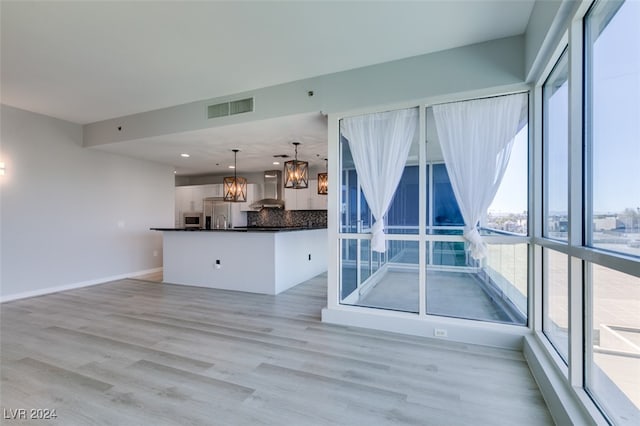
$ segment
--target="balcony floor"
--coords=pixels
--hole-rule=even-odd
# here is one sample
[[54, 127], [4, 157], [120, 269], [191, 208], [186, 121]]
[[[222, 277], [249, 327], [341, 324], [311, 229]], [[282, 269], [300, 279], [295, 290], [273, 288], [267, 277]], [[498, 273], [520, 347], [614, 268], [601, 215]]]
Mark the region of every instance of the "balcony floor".
[[[507, 311], [502, 301], [491, 296], [483, 286], [481, 280], [473, 273], [461, 272], [427, 271], [427, 292], [426, 296], [427, 310], [428, 314], [498, 322], [521, 324], [521, 321], [513, 320]], [[410, 312], [418, 312], [419, 306], [419, 294], [418, 275], [417, 271], [392, 270], [387, 272], [377, 285], [360, 298], [354, 305]]]

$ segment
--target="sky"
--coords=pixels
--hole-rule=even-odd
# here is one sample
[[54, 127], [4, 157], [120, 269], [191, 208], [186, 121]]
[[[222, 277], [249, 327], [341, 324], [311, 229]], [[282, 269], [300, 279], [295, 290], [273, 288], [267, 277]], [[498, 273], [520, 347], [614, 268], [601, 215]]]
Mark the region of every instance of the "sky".
[[527, 176], [528, 172], [528, 126], [524, 126], [518, 134], [514, 141], [508, 166], [503, 177], [500, 187], [491, 205], [488, 210], [491, 213], [521, 213], [527, 209], [527, 195], [528, 191], [527, 184], [528, 180]]
[[640, 208], [640, 1], [626, 1], [598, 38], [594, 45], [593, 56], [594, 71], [593, 76], [594, 96], [593, 103], [594, 172], [593, 207], [595, 212], [616, 212], [628, 208]]
[[[587, 128], [593, 136], [593, 213], [616, 213], [628, 208], [640, 209], [640, 1], [626, 1], [593, 44], [593, 77], [591, 82], [593, 89], [593, 119], [587, 121]], [[510, 163], [500, 188], [489, 210], [494, 213], [515, 212], [519, 213], [526, 209], [527, 162], [526, 133], [522, 132], [515, 139]], [[550, 156], [549, 179], [552, 183], [549, 195], [549, 207], [551, 211], [566, 208], [568, 190], [554, 189], [553, 184], [566, 184], [566, 180], [557, 174], [567, 171], [567, 155], [556, 154]], [[568, 86], [566, 85], [554, 93], [549, 102], [551, 110], [564, 111], [563, 116], [551, 116], [549, 122], [550, 141], [566, 139], [568, 127], [565, 118]], [[553, 154], [553, 146], [549, 151]]]

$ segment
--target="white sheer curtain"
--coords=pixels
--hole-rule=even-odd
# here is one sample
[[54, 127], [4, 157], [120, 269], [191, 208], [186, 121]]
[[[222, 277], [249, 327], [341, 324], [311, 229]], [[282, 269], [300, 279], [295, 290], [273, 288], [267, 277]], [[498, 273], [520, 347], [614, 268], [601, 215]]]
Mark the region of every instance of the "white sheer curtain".
[[383, 218], [387, 211], [402, 175], [417, 126], [418, 114], [417, 108], [407, 109], [346, 118], [342, 120], [341, 128], [343, 136], [347, 138], [362, 191], [376, 222], [372, 226], [372, 241], [371, 246], [374, 251], [385, 252], [386, 248], [384, 233], [384, 222]]
[[523, 113], [526, 114], [527, 94], [518, 94], [432, 106], [439, 139], [447, 169], [455, 196], [465, 223], [464, 237], [469, 241], [471, 256], [477, 260], [486, 256], [487, 249], [477, 229], [477, 224], [492, 202], [500, 185], [509, 161], [514, 138], [520, 129]]

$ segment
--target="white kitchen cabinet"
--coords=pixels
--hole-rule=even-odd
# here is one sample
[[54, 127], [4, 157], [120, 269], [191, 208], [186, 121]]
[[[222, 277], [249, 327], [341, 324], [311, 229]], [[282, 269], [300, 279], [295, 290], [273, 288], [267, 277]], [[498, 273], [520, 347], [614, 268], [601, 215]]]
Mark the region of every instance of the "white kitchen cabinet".
[[202, 202], [204, 198], [215, 197], [222, 197], [223, 195], [222, 184], [208, 184], [206, 185], [198, 185], [182, 186], [176, 187], [176, 207], [185, 212], [197, 212], [202, 211], [203, 206]]
[[181, 213], [187, 212], [200, 211], [202, 210], [202, 200], [200, 196], [202, 192], [197, 186], [182, 186], [180, 187], [176, 187], [176, 204]]
[[[314, 185], [311, 189], [311, 210], [327, 210], [327, 195], [322, 195], [317, 193], [317, 181], [314, 181]], [[311, 181], [310, 186], [311, 188]]]
[[257, 184], [253, 184], [249, 183], [247, 186], [247, 202], [239, 203], [240, 207], [240, 211], [254, 211], [250, 207], [251, 204], [258, 200], [262, 199], [262, 186]]
[[308, 188], [296, 190], [297, 194], [297, 201], [296, 210], [309, 210], [311, 207], [311, 186], [312, 182], [310, 179]]
[[182, 226], [182, 216], [183, 208], [184, 200], [183, 202], [184, 195], [184, 191], [179, 189], [181, 187], [176, 187], [175, 192], [175, 227], [177, 228]]
[[189, 208], [192, 209], [187, 211], [198, 212], [203, 212], [203, 199], [205, 195], [205, 187], [198, 185], [192, 187], [189, 193], [190, 194], [189, 203]]
[[310, 188], [303, 189], [284, 189], [285, 210], [306, 210], [310, 209]]
[[206, 185], [197, 185], [201, 192], [202, 198], [219, 197], [223, 197], [223, 184], [208, 184]]
[[176, 227], [183, 227], [183, 214], [186, 212], [193, 212], [196, 206], [195, 200], [193, 197], [193, 188], [190, 186], [183, 186], [181, 187], [176, 187], [175, 192], [175, 221]]
[[[304, 189], [288, 189], [284, 188], [284, 210], [303, 210], [300, 208], [298, 208], [298, 193], [301, 191], [307, 191]], [[302, 203], [299, 204], [302, 205]]]
[[327, 196], [317, 194], [317, 180], [309, 180], [309, 184], [308, 188], [302, 189], [284, 189], [285, 210], [327, 210]]
[[175, 188], [175, 227], [182, 227], [183, 214], [187, 212], [203, 212], [203, 199], [208, 198], [221, 198], [223, 195], [223, 184], [208, 184], [204, 185], [198, 185], [180, 186]]
[[231, 213], [231, 227], [247, 226], [247, 215], [246, 210], [242, 210], [242, 205], [246, 203], [230, 203]]

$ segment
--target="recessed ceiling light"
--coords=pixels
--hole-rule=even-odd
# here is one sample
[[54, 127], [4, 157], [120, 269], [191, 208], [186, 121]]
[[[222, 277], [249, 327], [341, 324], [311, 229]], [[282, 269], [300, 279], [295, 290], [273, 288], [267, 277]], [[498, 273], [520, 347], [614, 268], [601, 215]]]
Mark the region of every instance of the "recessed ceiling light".
[[228, 168], [231, 169], [235, 169], [235, 166], [233, 165], [229, 165]]
[[180, 153], [181, 157], [187, 158], [191, 156], [190, 155], [186, 153], [182, 153], [181, 155]]
[[281, 163], [277, 161], [275, 161], [271, 164], [275, 165], [279, 165]]
[[177, 171], [174, 170], [174, 174], [177, 174]]

